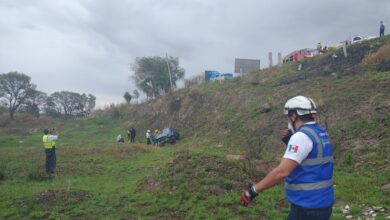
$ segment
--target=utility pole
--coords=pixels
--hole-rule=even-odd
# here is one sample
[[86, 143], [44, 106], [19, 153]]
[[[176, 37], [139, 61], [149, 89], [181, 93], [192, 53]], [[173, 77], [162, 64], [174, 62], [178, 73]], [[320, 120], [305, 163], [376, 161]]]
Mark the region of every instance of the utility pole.
[[272, 52], [270, 52], [268, 53], [269, 61], [269, 67], [270, 69], [273, 65], [272, 58]]
[[168, 70], [170, 81], [171, 91], [173, 91], [173, 87], [171, 74], [170, 67], [168, 59], [168, 55], [166, 52], [166, 59]]

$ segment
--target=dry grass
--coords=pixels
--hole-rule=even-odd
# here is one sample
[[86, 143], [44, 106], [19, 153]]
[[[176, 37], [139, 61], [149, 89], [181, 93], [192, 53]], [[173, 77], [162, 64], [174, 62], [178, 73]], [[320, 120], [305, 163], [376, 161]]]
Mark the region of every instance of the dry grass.
[[365, 57], [363, 60], [363, 64], [378, 64], [385, 60], [390, 60], [390, 44], [388, 43], [379, 48], [375, 53], [371, 53], [365, 56]]

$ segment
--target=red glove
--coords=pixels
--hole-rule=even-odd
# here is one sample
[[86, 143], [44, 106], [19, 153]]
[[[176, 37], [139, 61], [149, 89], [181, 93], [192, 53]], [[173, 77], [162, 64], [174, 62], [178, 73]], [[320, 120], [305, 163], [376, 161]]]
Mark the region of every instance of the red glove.
[[241, 203], [242, 205], [247, 206], [258, 194], [258, 193], [254, 191], [252, 184], [251, 183], [248, 187], [248, 189], [243, 191], [241, 195]]
[[289, 139], [290, 139], [292, 135], [292, 131], [288, 129], [284, 129], [286, 130], [282, 130], [280, 134], [281, 136], [282, 141], [287, 145], [289, 141]]

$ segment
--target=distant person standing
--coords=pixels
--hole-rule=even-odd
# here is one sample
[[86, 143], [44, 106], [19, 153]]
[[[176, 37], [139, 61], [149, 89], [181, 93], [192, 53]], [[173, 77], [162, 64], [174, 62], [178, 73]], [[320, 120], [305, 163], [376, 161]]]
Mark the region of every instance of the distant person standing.
[[318, 54], [321, 54], [322, 52], [322, 46], [321, 42], [318, 42], [317, 44], [317, 48]]
[[58, 139], [58, 135], [54, 135], [56, 134], [56, 130], [53, 128], [50, 132], [49, 129], [44, 129], [44, 133], [43, 138], [42, 138], [45, 150], [46, 158], [46, 173], [49, 177], [50, 176], [55, 173], [56, 165], [56, 151], [55, 153], [56, 140]]
[[133, 143], [135, 142], [136, 132], [136, 130], [133, 126], [130, 130], [130, 142]]
[[383, 21], [380, 21], [380, 37], [384, 36], [385, 29], [385, 25]]
[[152, 131], [148, 130], [147, 131], [145, 135], [147, 141], [147, 145], [150, 145], [151, 143], [151, 136], [150, 132]]

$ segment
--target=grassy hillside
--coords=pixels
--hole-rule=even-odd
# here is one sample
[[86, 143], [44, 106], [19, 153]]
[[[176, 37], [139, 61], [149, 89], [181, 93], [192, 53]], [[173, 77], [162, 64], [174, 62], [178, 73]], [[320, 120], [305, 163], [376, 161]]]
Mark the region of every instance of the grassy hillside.
[[[344, 219], [348, 215], [363, 218], [368, 211], [375, 206], [376, 219], [384, 219], [390, 215], [390, 190], [383, 186], [390, 183], [390, 56], [389, 50], [390, 36], [349, 46], [349, 58], [344, 58], [341, 50], [302, 61], [302, 70], [298, 71], [298, 63], [288, 63], [279, 68], [268, 69], [223, 82], [215, 82], [194, 86], [139, 105], [122, 105], [98, 112], [93, 118], [61, 120], [17, 115], [15, 122], [8, 120], [5, 112], [0, 118], [0, 212], [2, 219], [98, 219], [285, 219], [289, 209], [288, 203], [284, 198], [282, 185], [261, 194], [251, 206], [245, 208], [239, 205], [240, 190], [248, 183], [260, 180], [278, 161], [285, 149], [279, 138], [279, 131], [287, 125], [282, 112], [284, 102], [295, 95], [305, 95], [315, 99], [320, 111], [319, 122], [328, 129], [334, 144], [336, 163], [335, 169], [336, 203], [332, 219]], [[135, 126], [140, 137], [145, 130], [169, 126], [179, 128], [182, 138], [178, 144], [161, 148], [145, 146], [141, 137], [136, 144], [115, 144], [115, 138], [118, 133], [124, 133], [129, 126]], [[58, 160], [58, 175], [52, 180], [43, 180], [44, 157], [41, 141], [41, 131], [46, 127], [58, 127], [61, 137], [57, 148]], [[347, 204], [350, 208], [342, 211]], [[246, 158], [240, 160], [230, 158]]]

